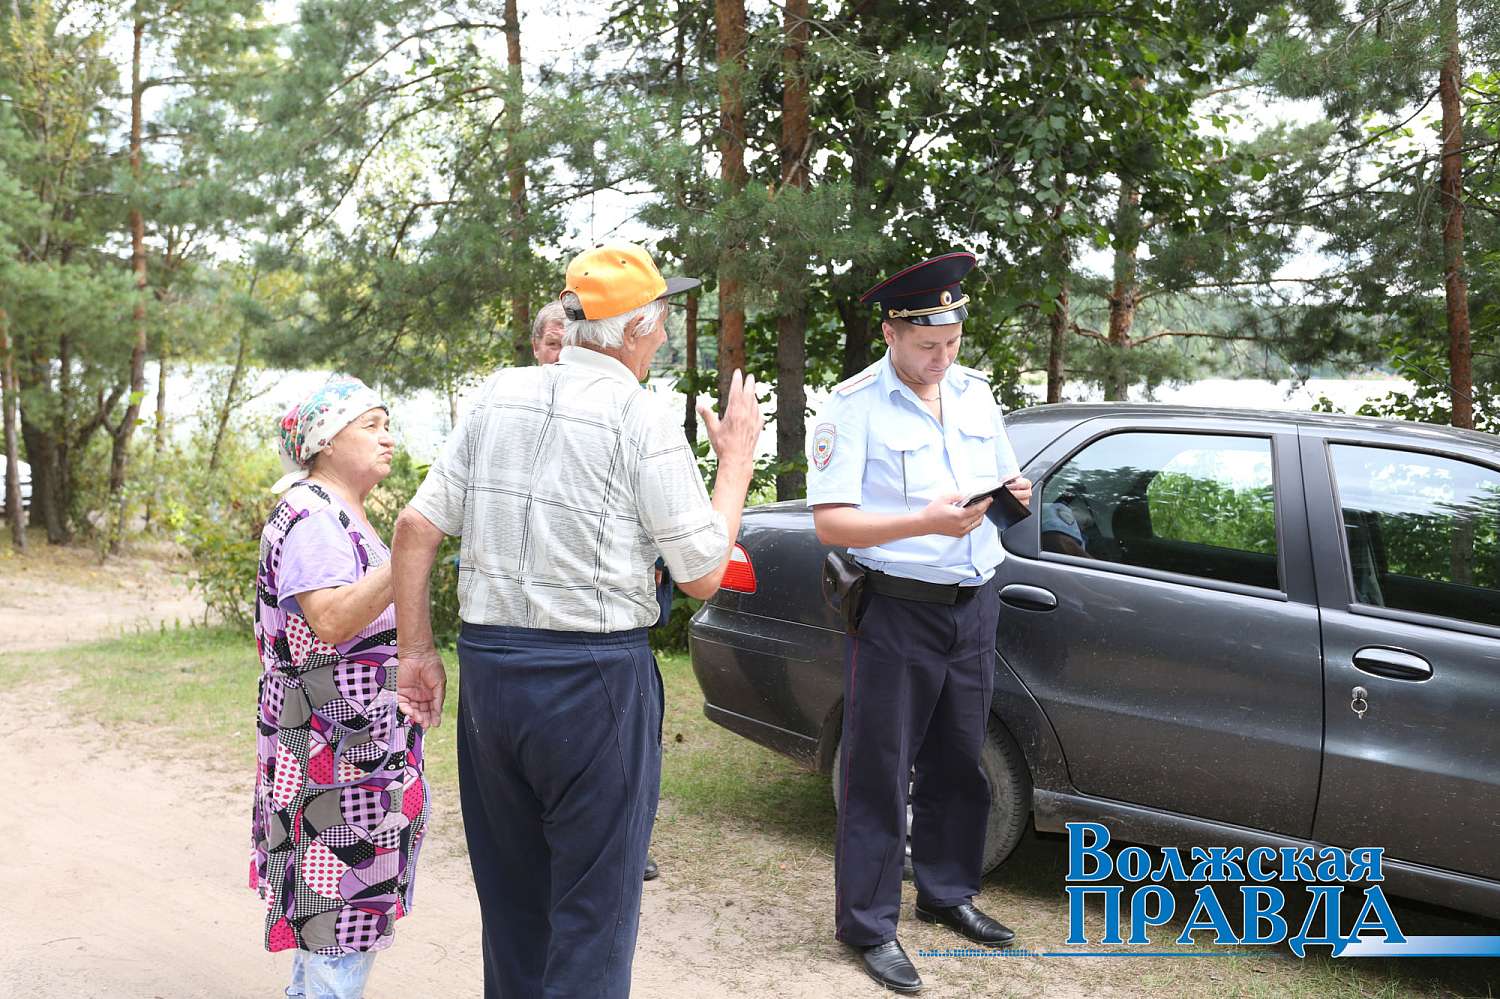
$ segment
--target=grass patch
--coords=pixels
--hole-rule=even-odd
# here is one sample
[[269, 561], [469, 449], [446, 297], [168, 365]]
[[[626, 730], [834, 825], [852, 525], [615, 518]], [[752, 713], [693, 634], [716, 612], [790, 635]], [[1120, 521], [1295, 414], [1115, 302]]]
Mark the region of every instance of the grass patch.
[[[261, 668], [252, 636], [246, 629], [226, 627], [170, 628], [52, 651], [16, 654], [0, 665], [0, 689], [10, 689], [30, 681], [50, 679], [62, 686], [62, 703], [77, 715], [95, 720], [123, 736], [133, 728], [147, 728], [153, 738], [167, 737], [197, 762], [214, 767], [231, 767], [244, 770], [246, 795], [250, 793], [255, 751], [255, 717]], [[456, 696], [445, 705], [445, 723], [428, 740], [428, 775], [431, 780], [456, 789], [456, 757], [453, 741]], [[456, 663], [449, 654], [450, 688], [456, 692]]]
[[832, 841], [835, 816], [828, 779], [797, 766], [788, 759], [710, 722], [703, 714], [703, 698], [686, 655], [657, 655], [664, 683], [666, 708], [663, 730], [664, 747], [662, 793], [682, 816], [727, 819], [748, 830], [782, 832]]
[[[15, 654], [0, 664], [0, 690], [44, 679], [61, 684], [63, 702], [72, 712], [119, 731], [137, 725], [177, 741], [197, 759], [208, 763], [253, 760], [255, 707], [261, 668], [250, 633], [240, 628], [171, 628], [53, 651]], [[712, 724], [702, 714], [702, 698], [686, 655], [659, 656], [666, 694], [663, 779], [664, 819], [726, 821], [742, 831], [783, 834], [831, 844], [835, 818], [826, 779], [795, 767], [786, 759]], [[457, 795], [455, 738], [459, 676], [455, 653], [444, 653], [449, 673], [449, 694], [444, 710], [444, 724], [428, 736], [427, 775], [437, 793]]]
[[703, 696], [686, 655], [658, 655], [665, 693], [661, 803], [653, 836], [653, 853], [670, 873], [674, 883], [706, 888], [729, 885], [765, 898], [788, 891], [805, 894], [826, 882], [831, 892], [832, 856], [836, 818], [828, 779], [709, 721], [703, 714]]

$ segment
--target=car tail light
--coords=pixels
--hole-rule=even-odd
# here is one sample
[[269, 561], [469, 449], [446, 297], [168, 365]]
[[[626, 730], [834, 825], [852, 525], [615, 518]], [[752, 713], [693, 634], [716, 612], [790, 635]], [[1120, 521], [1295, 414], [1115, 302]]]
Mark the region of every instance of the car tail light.
[[721, 581], [721, 588], [736, 592], [747, 593], [755, 593], [757, 587], [754, 569], [749, 557], [742, 545], [736, 543], [732, 549], [728, 563]]

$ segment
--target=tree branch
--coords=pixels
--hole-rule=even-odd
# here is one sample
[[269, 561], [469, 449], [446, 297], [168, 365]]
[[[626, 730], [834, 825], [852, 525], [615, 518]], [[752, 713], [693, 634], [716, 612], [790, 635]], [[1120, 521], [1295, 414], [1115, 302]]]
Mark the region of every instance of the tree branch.
[[408, 42], [423, 37], [448, 30], [484, 28], [503, 30], [505, 25], [488, 22], [473, 22], [461, 21], [427, 27], [410, 33], [396, 40], [366, 65], [345, 77], [335, 88], [326, 95], [325, 100], [330, 100], [350, 84], [357, 80], [380, 63], [390, 54]]

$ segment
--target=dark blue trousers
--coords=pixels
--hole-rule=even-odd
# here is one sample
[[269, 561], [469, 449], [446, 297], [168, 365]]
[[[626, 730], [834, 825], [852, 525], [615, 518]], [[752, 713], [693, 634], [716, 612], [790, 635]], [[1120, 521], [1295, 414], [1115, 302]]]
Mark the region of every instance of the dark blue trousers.
[[836, 844], [836, 936], [845, 943], [862, 948], [896, 939], [906, 841], [909, 776], [916, 767], [910, 786], [912, 858], [919, 905], [948, 906], [970, 901], [979, 892], [990, 789], [979, 762], [992, 698], [999, 602], [992, 582], [952, 607], [870, 593], [858, 634], [849, 639], [845, 661], [842, 748], [843, 785]]
[[662, 685], [644, 630], [604, 635], [464, 624], [459, 641], [460, 683], [458, 749], [461, 802], [470, 859], [482, 912], [485, 999], [628, 997], [642, 891], [642, 875], [658, 798], [661, 757]]

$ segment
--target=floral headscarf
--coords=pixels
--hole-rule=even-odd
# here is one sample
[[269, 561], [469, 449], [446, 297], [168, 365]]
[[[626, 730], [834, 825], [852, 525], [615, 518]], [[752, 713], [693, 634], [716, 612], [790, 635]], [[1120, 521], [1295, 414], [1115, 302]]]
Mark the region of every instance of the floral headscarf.
[[279, 422], [278, 452], [285, 474], [272, 487], [273, 492], [280, 493], [308, 475], [314, 455], [325, 448], [337, 433], [360, 415], [374, 408], [390, 409], [380, 396], [357, 378], [344, 377], [332, 380], [312, 393], [307, 399], [291, 407]]

